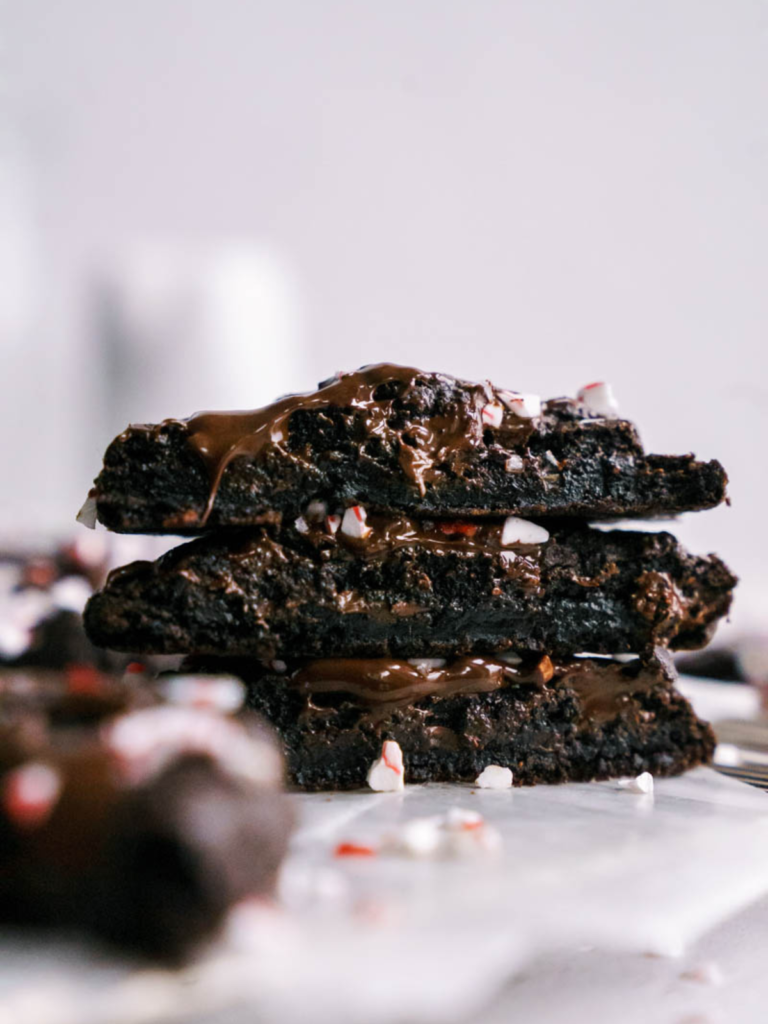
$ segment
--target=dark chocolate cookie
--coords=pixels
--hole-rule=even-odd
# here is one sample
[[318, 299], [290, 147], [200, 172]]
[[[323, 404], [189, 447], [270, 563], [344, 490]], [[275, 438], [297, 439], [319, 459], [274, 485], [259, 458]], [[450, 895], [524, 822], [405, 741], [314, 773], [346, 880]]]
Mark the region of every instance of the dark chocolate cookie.
[[604, 517], [665, 515], [715, 506], [724, 499], [727, 477], [718, 462], [697, 463], [692, 456], [646, 455], [632, 423], [594, 411], [587, 388], [581, 400], [559, 399], [541, 403], [537, 397], [384, 363], [336, 377], [312, 393], [288, 397], [251, 413], [203, 413], [186, 420], [167, 420], [157, 425], [131, 426], [110, 444], [89, 501], [90, 513], [114, 531], [192, 533], [207, 527], [254, 525], [286, 515], [295, 518], [313, 498], [350, 505], [362, 501], [375, 511], [439, 516], [478, 516], [495, 515]]

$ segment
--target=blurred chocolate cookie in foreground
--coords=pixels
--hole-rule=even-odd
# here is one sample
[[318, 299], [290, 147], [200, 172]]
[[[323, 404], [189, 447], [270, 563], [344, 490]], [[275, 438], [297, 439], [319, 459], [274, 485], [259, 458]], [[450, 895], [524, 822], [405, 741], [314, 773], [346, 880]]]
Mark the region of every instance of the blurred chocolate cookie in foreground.
[[252, 712], [241, 713], [243, 686], [233, 677], [178, 677], [172, 683], [135, 678], [124, 681], [95, 673], [89, 688], [71, 687], [63, 674], [30, 670], [0, 671], [0, 921], [85, 930], [122, 949], [172, 963], [186, 959], [216, 935], [231, 907], [246, 899], [271, 897], [291, 829], [292, 815], [282, 792], [283, 760], [271, 730]]

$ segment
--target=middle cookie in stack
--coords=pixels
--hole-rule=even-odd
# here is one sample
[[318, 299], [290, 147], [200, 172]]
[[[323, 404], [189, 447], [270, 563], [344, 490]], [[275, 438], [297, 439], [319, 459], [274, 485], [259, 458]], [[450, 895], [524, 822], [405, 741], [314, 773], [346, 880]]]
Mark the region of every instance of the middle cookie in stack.
[[[375, 368], [377, 391], [359, 398], [371, 372], [341, 378], [340, 396], [300, 396], [241, 420], [206, 418], [131, 429], [112, 445], [94, 494], [101, 519], [117, 529], [199, 528], [207, 522], [219, 528], [152, 563], [137, 563], [114, 574], [86, 610], [90, 636], [102, 646], [142, 653], [184, 653], [195, 670], [236, 671], [249, 683], [250, 701], [277, 727], [283, 739], [292, 780], [309, 789], [361, 786], [385, 739], [399, 742], [411, 781], [473, 779], [489, 764], [508, 766], [521, 784], [678, 772], [710, 759], [713, 736], [674, 687], [675, 672], [664, 649], [701, 648], [729, 606], [734, 578], [718, 558], [690, 556], [670, 534], [590, 530], [580, 515], [673, 511], [716, 504], [723, 494], [723, 470], [682, 457], [644, 456], [629, 424], [565, 399], [533, 412], [508, 392], [499, 392], [516, 411], [503, 412], [486, 387], [389, 367]], [[196, 457], [207, 456], [212, 491], [199, 493]], [[372, 475], [370, 463], [395, 458], [392, 474]], [[379, 512], [360, 504], [362, 476]], [[238, 529], [236, 523], [260, 518], [282, 521]], [[571, 520], [540, 518], [548, 512], [572, 513]], [[505, 507], [540, 521], [500, 514]], [[339, 505], [329, 495], [332, 473]], [[287, 504], [304, 494], [298, 509]]]

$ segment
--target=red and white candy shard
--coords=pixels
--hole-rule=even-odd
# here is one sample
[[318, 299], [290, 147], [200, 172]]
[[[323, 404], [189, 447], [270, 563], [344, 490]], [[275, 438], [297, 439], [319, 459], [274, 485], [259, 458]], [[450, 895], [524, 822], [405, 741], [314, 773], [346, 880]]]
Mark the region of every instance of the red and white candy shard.
[[654, 780], [652, 775], [646, 771], [634, 778], [618, 779], [617, 783], [619, 787], [634, 793], [646, 795], [652, 794], [654, 790]]
[[502, 425], [504, 409], [502, 405], [496, 402], [492, 402], [485, 405], [482, 411], [482, 420], [484, 425], [493, 428], [497, 428]]
[[4, 812], [15, 825], [22, 828], [34, 828], [43, 824], [51, 814], [59, 797], [62, 786], [60, 775], [54, 768], [46, 764], [33, 762], [25, 764], [11, 771], [4, 779], [2, 789], [2, 804]]
[[325, 522], [326, 530], [329, 534], [334, 535], [336, 534], [340, 527], [342, 522], [342, 516], [335, 514], [327, 515]]
[[341, 531], [347, 536], [358, 539], [364, 539], [368, 537], [371, 532], [371, 528], [366, 523], [367, 514], [364, 506], [356, 505], [347, 509], [344, 514], [341, 525]]
[[514, 516], [508, 516], [505, 521], [502, 529], [501, 542], [502, 546], [508, 546], [514, 544], [542, 544], [549, 540], [549, 532], [543, 527], [521, 518]]
[[97, 519], [97, 505], [95, 496], [89, 493], [84, 502], [76, 517], [76, 521], [90, 529], [95, 530]]
[[209, 757], [226, 770], [258, 784], [274, 785], [280, 780], [282, 769], [280, 757], [275, 748], [250, 736], [239, 723], [207, 710], [169, 705], [142, 709], [122, 716], [105, 727], [103, 734], [105, 745], [115, 758], [122, 775], [130, 784], [139, 784], [155, 776], [179, 757], [201, 755]]
[[445, 817], [443, 825], [445, 836], [443, 851], [447, 856], [470, 856], [480, 853], [494, 853], [501, 847], [501, 838], [498, 832], [487, 824], [478, 812], [453, 807]]
[[387, 740], [383, 743], [381, 755], [372, 765], [368, 773], [367, 782], [370, 788], [378, 792], [399, 791], [404, 790], [404, 769], [402, 749], [396, 741]]
[[505, 471], [509, 473], [514, 473], [522, 471], [524, 467], [523, 459], [520, 455], [512, 453], [508, 456], [505, 463]]
[[513, 781], [513, 773], [508, 767], [504, 767], [497, 765], [489, 765], [480, 773], [476, 780], [476, 784], [479, 788], [486, 789], [507, 789], [512, 787]]
[[585, 386], [578, 391], [577, 399], [587, 411], [605, 417], [612, 418], [618, 416], [618, 404], [613, 394], [611, 385], [606, 382], [595, 382]]
[[242, 708], [245, 700], [245, 688], [241, 680], [234, 676], [228, 675], [182, 674], [161, 679], [158, 684], [161, 694], [172, 704], [213, 710], [226, 714], [234, 714]]
[[475, 811], [454, 807], [445, 814], [411, 819], [400, 824], [396, 830], [384, 836], [381, 847], [383, 852], [416, 858], [445, 858], [473, 856], [498, 850], [502, 840], [496, 830], [488, 826], [481, 814]]
[[499, 392], [499, 396], [510, 411], [520, 418], [529, 419], [537, 417], [541, 415], [541, 400], [540, 396], [529, 393], [520, 393], [506, 390]]

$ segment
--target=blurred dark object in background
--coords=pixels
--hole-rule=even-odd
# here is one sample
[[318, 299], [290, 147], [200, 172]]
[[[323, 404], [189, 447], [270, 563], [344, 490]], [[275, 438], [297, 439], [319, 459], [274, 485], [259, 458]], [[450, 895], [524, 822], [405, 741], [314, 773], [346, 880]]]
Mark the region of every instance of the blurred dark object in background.
[[768, 689], [768, 635], [753, 634], [739, 638], [727, 646], [714, 647], [703, 651], [681, 656], [674, 659], [680, 673], [728, 682], [750, 683], [764, 690]]
[[168, 963], [181, 963], [217, 934], [231, 909], [246, 900], [272, 898], [294, 815], [282, 792], [283, 762], [273, 731], [253, 713], [241, 711], [245, 695], [242, 683], [230, 676], [200, 678], [184, 675], [156, 682], [149, 674], [127, 673], [123, 679], [83, 667], [73, 681], [71, 671], [0, 669], [0, 922], [82, 930], [122, 949]]
[[[9, 543], [0, 548], [0, 667], [76, 670], [79, 666], [120, 673], [135, 659], [129, 654], [118, 654], [95, 647], [86, 636], [82, 623], [82, 611], [91, 594], [103, 584], [110, 569], [125, 556], [115, 545], [115, 540], [105, 533], [77, 530], [73, 538], [55, 543], [42, 541]], [[134, 556], [154, 553], [155, 546], [151, 539], [144, 547], [134, 544], [128, 553]], [[167, 660], [152, 659], [151, 666], [155, 669], [174, 667]], [[149, 660], [142, 657], [141, 662], [147, 665]]]
[[90, 665], [102, 668], [118, 668], [122, 665], [107, 653], [94, 647], [84, 633], [81, 616], [82, 610], [91, 593], [106, 578], [108, 549], [103, 537], [90, 535], [47, 549], [43, 546], [0, 551], [0, 666], [63, 669], [71, 665]]

